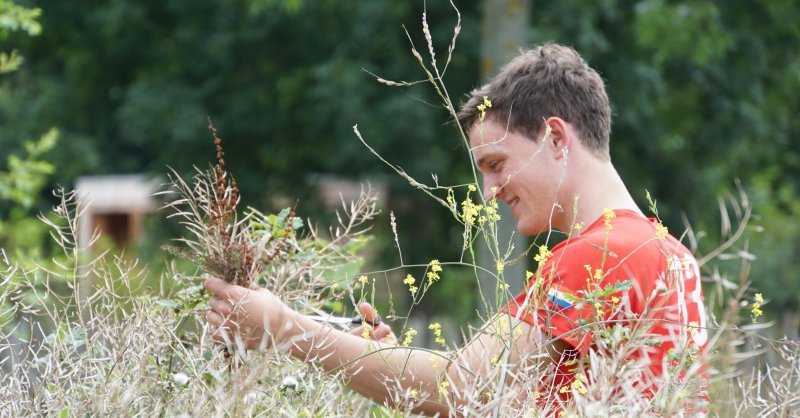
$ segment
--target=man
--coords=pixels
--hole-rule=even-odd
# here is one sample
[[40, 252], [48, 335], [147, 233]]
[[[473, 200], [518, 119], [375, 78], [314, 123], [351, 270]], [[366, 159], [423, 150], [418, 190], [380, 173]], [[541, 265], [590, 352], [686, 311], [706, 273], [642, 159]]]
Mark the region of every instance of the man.
[[[539, 269], [530, 279], [529, 286], [462, 348], [448, 355], [460, 365], [454, 368], [447, 359], [435, 361], [429, 353], [384, 345], [325, 327], [290, 310], [268, 291], [250, 292], [215, 279], [207, 279], [206, 288], [218, 296], [211, 299], [208, 320], [214, 326], [241, 332], [250, 346], [255, 348], [266, 336], [300, 360], [318, 360], [329, 370], [348, 364], [361, 372], [350, 376], [348, 386], [380, 403], [404, 402], [384, 379], [395, 376], [401, 394], [414, 392], [415, 410], [429, 415], [461, 413], [465, 408], [480, 412], [475, 401], [451, 396], [467, 388], [481, 394], [480, 382], [524, 380], [524, 365], [545, 363], [523, 393], [537, 393], [556, 411], [587, 378], [577, 365], [591, 350], [611, 347], [592, 331], [597, 323], [623, 323], [634, 332], [645, 332], [654, 345], [632, 349], [626, 358], [645, 365], [642, 381], [633, 383], [641, 399], [649, 397], [674, 375], [666, 365], [676, 365], [683, 352], [702, 353], [706, 348], [705, 315], [697, 265], [690, 253], [656, 221], [645, 217], [635, 203], [609, 159], [611, 112], [602, 79], [573, 49], [550, 43], [522, 53], [504, 68], [492, 82], [475, 91], [458, 114], [459, 123], [468, 134], [474, 161], [483, 174], [483, 192], [486, 200], [497, 199], [511, 206], [519, 231], [527, 236], [558, 229], [569, 238], [550, 252], [543, 248], [538, 255]], [[496, 386], [478, 400], [491, 405], [493, 396], [503, 393]], [[617, 291], [600, 297], [596, 290], [617, 286]], [[371, 315], [370, 307], [362, 307], [362, 312]]]

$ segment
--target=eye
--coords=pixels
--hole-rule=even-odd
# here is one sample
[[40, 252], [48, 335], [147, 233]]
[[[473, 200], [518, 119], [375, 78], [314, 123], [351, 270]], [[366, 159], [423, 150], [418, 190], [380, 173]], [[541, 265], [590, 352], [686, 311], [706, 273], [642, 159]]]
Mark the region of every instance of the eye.
[[498, 160], [492, 160], [488, 165], [488, 167], [489, 171], [493, 172], [497, 172], [500, 169], [502, 161]]

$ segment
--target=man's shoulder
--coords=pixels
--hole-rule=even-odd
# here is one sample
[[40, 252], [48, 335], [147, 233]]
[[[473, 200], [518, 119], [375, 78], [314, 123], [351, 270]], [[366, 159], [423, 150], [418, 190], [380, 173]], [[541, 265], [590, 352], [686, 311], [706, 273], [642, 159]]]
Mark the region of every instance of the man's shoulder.
[[646, 218], [639, 213], [627, 210], [620, 210], [615, 213], [615, 217], [608, 222], [601, 218], [579, 234], [572, 236], [553, 250], [554, 267], [558, 270], [568, 270], [585, 271], [588, 265], [592, 271], [599, 269], [606, 271], [620, 265], [628, 265], [624, 270], [647, 271], [663, 268], [669, 255], [680, 252], [681, 256], [689, 251], [676, 239], [657, 228], [658, 222], [655, 218]]

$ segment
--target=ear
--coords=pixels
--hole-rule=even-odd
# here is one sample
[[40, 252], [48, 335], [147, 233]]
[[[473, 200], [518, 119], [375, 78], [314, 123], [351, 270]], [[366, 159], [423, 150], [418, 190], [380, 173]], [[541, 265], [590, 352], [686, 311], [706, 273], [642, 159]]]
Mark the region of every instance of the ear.
[[564, 150], [570, 148], [573, 144], [573, 130], [570, 128], [569, 123], [558, 117], [551, 117], [546, 120], [545, 132], [544, 130], [543, 135], [547, 133], [547, 126], [550, 126], [550, 132], [544, 140], [546, 141], [545, 146], [550, 149], [557, 160], [559, 160], [565, 157]]

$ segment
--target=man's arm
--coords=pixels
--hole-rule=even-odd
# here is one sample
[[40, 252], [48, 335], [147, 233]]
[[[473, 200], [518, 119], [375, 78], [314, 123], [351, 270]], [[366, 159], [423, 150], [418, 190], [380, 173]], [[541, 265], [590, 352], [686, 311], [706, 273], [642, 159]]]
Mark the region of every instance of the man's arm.
[[[415, 411], [428, 415], [439, 414], [444, 416], [453, 413], [446, 402], [440, 398], [446, 388], [448, 393], [463, 392], [466, 388], [494, 377], [495, 383], [499, 377], [492, 361], [499, 362], [507, 355], [507, 364], [520, 366], [529, 362], [539, 361], [550, 362], [552, 358], [559, 358], [568, 345], [560, 341], [544, 347], [540, 331], [529, 324], [522, 322], [515, 327], [510, 325], [507, 315], [497, 316], [483, 327], [477, 336], [460, 349], [453, 352], [438, 352], [384, 344], [340, 331], [316, 322], [291, 310], [267, 290], [251, 291], [214, 279], [207, 279], [205, 287], [216, 295], [210, 302], [211, 309], [207, 315], [209, 322], [216, 327], [239, 333], [248, 348], [258, 349], [274, 343], [279, 348], [289, 351], [294, 357], [307, 362], [319, 361], [325, 370], [331, 371], [345, 367], [349, 388], [379, 403], [395, 404], [394, 391], [399, 389], [403, 392], [417, 391]], [[456, 409], [466, 401], [456, 396], [455, 403]], [[491, 391], [495, 389], [495, 385], [486, 388]]]

